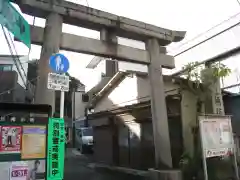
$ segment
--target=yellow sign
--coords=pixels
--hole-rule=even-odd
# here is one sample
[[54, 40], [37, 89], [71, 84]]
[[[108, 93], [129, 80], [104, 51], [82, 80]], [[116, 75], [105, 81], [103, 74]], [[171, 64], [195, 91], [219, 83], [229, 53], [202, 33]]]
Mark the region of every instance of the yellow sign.
[[21, 153], [22, 159], [43, 158], [47, 157], [46, 156], [46, 127], [44, 126], [23, 126], [22, 145], [22, 149]]

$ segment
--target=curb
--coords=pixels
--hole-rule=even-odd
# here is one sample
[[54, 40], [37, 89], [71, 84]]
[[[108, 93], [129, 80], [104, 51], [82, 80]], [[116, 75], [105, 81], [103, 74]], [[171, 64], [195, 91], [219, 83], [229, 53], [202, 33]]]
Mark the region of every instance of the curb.
[[146, 177], [148, 172], [148, 171], [139, 170], [127, 168], [123, 167], [111, 166], [103, 164], [95, 163], [89, 163], [88, 166], [90, 168], [98, 170], [106, 170], [114, 172], [122, 173], [130, 175], [137, 176]]

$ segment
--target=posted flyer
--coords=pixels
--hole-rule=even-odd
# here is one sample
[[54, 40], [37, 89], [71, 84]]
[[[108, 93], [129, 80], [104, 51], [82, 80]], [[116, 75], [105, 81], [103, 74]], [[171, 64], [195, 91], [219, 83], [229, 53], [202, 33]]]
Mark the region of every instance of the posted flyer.
[[29, 175], [29, 168], [27, 164], [15, 164], [13, 163], [10, 168], [10, 180], [27, 180], [27, 178]]
[[43, 158], [47, 157], [46, 156], [46, 127], [44, 126], [23, 126], [22, 144], [22, 148], [21, 155], [22, 159]]
[[20, 153], [21, 149], [21, 137], [22, 127], [20, 126], [1, 126], [1, 135], [2, 137], [0, 143], [0, 152], [5, 153]]

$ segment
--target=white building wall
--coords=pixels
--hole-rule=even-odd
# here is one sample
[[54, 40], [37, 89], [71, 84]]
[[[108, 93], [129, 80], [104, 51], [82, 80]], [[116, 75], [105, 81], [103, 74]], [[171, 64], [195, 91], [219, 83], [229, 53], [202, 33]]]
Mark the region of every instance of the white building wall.
[[84, 93], [80, 92], [76, 92], [75, 95], [75, 117], [76, 119], [83, 118], [85, 115], [85, 111], [86, 103], [82, 101], [82, 94]]
[[[126, 77], [112, 92], [104, 97], [103, 98], [97, 105], [94, 110], [96, 112], [107, 110], [109, 110], [128, 105], [134, 104], [145, 101], [150, 100], [150, 87], [149, 82], [147, 77], [137, 76], [135, 75], [131, 77]], [[165, 89], [166, 91], [179, 89], [178, 88], [178, 86], [173, 84], [169, 82], [165, 83]]]

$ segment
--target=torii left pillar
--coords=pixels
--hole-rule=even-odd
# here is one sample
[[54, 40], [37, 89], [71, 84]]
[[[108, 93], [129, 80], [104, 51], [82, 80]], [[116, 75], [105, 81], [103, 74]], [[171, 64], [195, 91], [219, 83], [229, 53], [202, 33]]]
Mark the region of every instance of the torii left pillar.
[[52, 111], [54, 114], [55, 110], [55, 92], [52, 90], [48, 90], [47, 88], [48, 74], [50, 71], [49, 64], [49, 60], [50, 56], [54, 54], [59, 52], [60, 40], [61, 40], [62, 26], [63, 21], [62, 17], [58, 14], [54, 13], [52, 13], [47, 17], [44, 32], [43, 43], [41, 53], [41, 55], [38, 67], [38, 78], [36, 90], [36, 96], [35, 103], [38, 104], [48, 104], [52, 106]]

